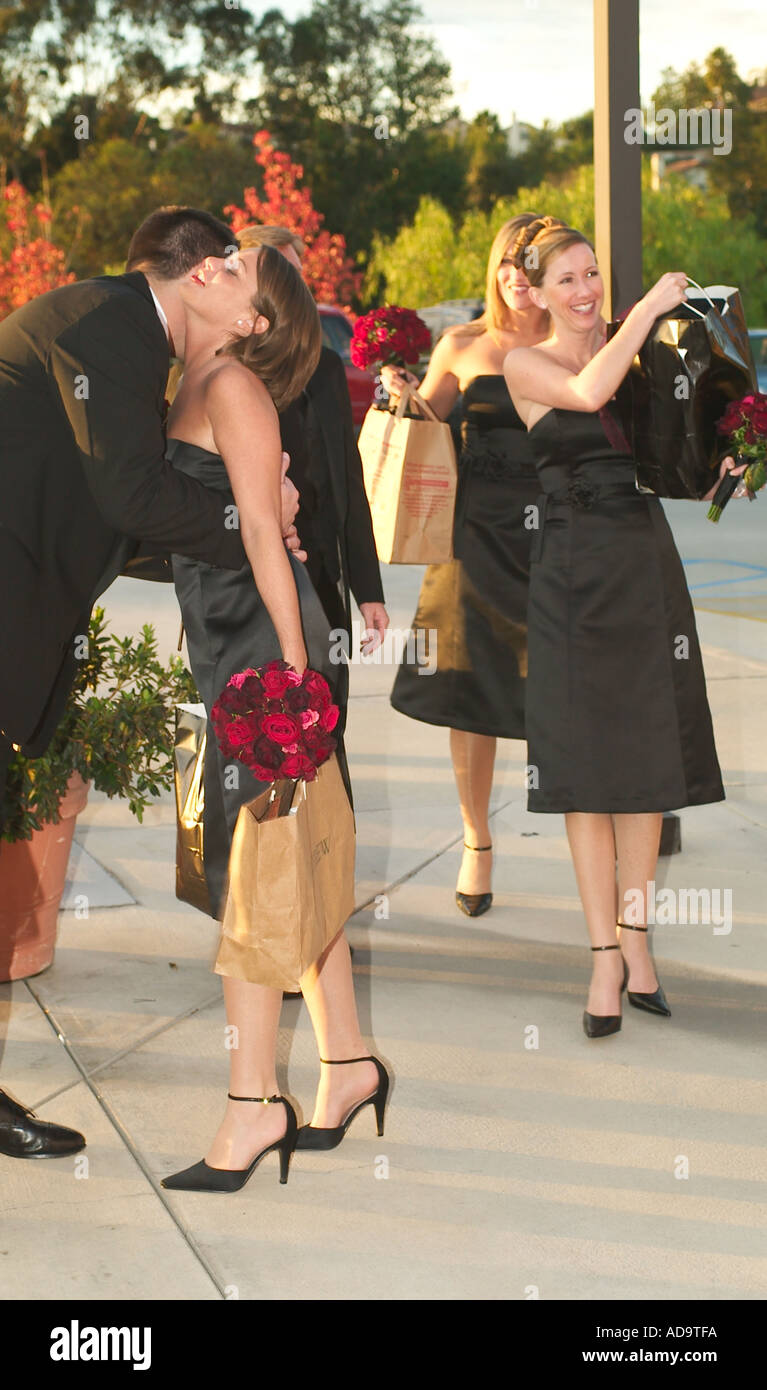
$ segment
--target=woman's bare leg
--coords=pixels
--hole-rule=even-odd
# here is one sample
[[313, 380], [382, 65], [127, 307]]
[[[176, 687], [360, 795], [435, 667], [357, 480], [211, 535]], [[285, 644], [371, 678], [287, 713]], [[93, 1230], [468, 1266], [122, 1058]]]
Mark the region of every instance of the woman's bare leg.
[[[624, 920], [627, 904], [642, 903], [639, 912], [632, 911], [627, 920], [633, 925], [646, 925], [646, 902], [647, 884], [655, 878], [660, 840], [662, 820], [661, 812], [640, 814], [615, 814], [613, 819], [618, 865], [618, 895], [619, 919]], [[629, 988], [640, 993], [652, 993], [659, 987], [649, 951], [648, 933], [628, 930], [620, 933], [621, 948], [630, 969]]]
[[[234, 1096], [269, 1097], [279, 1093], [276, 1076], [276, 1045], [283, 991], [227, 977], [223, 981], [225, 1003], [230, 1045], [230, 1091]], [[206, 1162], [213, 1167], [238, 1170], [246, 1168], [258, 1152], [283, 1136], [286, 1130], [286, 1111], [283, 1105], [259, 1105], [228, 1100], [223, 1120], [206, 1156]]]
[[[566, 828], [580, 896], [592, 946], [611, 946], [617, 944], [616, 916], [615, 839], [612, 820], [609, 814], [571, 812], [566, 815]], [[594, 951], [592, 955], [592, 977], [586, 1009], [597, 1017], [620, 1014], [620, 991], [623, 975], [620, 950]]]
[[[489, 823], [489, 806], [492, 787], [497, 739], [492, 737], [450, 729], [450, 748], [464, 828], [464, 843], [476, 848], [489, 845], [492, 839]], [[492, 852], [474, 853], [464, 847], [457, 883], [457, 891], [469, 894], [479, 894], [490, 891], [492, 871]]]
[[[370, 1056], [370, 1048], [361, 1035], [357, 1013], [349, 948], [342, 929], [323, 954], [303, 976], [300, 983], [315, 1034], [320, 1058], [328, 1060], [343, 1060]], [[334, 1128], [342, 1122], [356, 1102], [374, 1093], [378, 1082], [377, 1070], [372, 1062], [362, 1062], [352, 1066], [321, 1066], [319, 1085], [311, 1125], [320, 1128]]]

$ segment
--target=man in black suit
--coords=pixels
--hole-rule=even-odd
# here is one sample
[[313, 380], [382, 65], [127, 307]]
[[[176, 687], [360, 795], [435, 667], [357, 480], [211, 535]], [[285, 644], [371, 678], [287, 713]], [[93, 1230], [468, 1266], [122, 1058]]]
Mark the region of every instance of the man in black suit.
[[[356, 601], [365, 624], [364, 651], [371, 652], [381, 643], [389, 622], [359, 453], [355, 439], [350, 399], [342, 359], [331, 347], [323, 346], [319, 363], [302, 396], [280, 415], [282, 445], [291, 458], [288, 473], [298, 490], [300, 503], [295, 523], [307, 556], [306, 567], [333, 628], [346, 635], [343, 645], [350, 655], [351, 627], [350, 590]], [[256, 226], [243, 229], [237, 237], [242, 248], [264, 245], [275, 246], [299, 271], [304, 248], [300, 237], [282, 227]], [[344, 661], [335, 695], [340, 711], [336, 732], [340, 744], [346, 724], [348, 689], [348, 666]], [[348, 773], [344, 757], [339, 760], [351, 801]]]
[[[32, 759], [45, 751], [62, 713], [75, 673], [75, 638], [86, 631], [94, 601], [142, 547], [187, 555], [224, 568], [239, 569], [246, 561], [240, 535], [228, 522], [224, 499], [165, 462], [164, 401], [171, 352], [183, 359], [187, 330], [197, 317], [227, 329], [246, 321], [255, 287], [251, 270], [239, 263], [231, 230], [204, 211], [170, 207], [152, 214], [135, 234], [129, 253], [130, 274], [100, 277], [56, 289], [27, 303], [0, 323], [0, 817], [6, 769], [16, 747]], [[19, 1157], [56, 1156], [77, 1151], [85, 1142], [79, 1133], [41, 1122], [0, 1090], [0, 1152]], [[299, 545], [292, 522], [297, 494], [288, 486], [283, 491], [285, 539], [294, 551]]]

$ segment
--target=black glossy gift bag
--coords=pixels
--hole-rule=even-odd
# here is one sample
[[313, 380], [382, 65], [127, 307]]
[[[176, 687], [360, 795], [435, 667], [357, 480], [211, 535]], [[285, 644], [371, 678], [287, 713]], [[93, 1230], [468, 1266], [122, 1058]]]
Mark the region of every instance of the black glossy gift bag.
[[[729, 403], [756, 389], [756, 378], [740, 292], [734, 287], [716, 286], [705, 289], [695, 286], [685, 303], [657, 320], [639, 352], [617, 397], [623, 425], [635, 459], [638, 488], [666, 498], [702, 498], [717, 479], [719, 465], [727, 450], [715, 426]], [[611, 323], [608, 336], [612, 337], [620, 325]]]

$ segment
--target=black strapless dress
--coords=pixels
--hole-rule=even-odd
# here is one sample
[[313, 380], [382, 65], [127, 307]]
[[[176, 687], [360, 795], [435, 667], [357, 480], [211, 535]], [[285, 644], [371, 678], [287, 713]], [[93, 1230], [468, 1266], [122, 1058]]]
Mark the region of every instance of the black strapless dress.
[[[463, 394], [460, 455], [454, 529], [454, 561], [426, 568], [413, 626], [421, 666], [404, 658], [394, 682], [390, 704], [405, 715], [425, 722], [491, 736], [524, 738], [525, 681], [527, 670], [527, 637], [526, 616], [530, 538], [530, 511], [540, 491], [531, 446], [524, 426], [512, 404], [503, 375], [480, 375], [470, 382]], [[436, 633], [436, 663], [429, 642], [429, 631]], [[435, 667], [433, 674], [419, 674], [428, 664]]]
[[[248, 667], [257, 667], [281, 656], [279, 641], [248, 564], [238, 571], [225, 570], [175, 554], [172, 558], [175, 587], [185, 627], [190, 666], [207, 714], [233, 673]], [[240, 808], [260, 794], [268, 784], [258, 781], [244, 765], [238, 763], [238, 787], [230, 787], [231, 776], [225, 776], [225, 763], [209, 721], [204, 778], [204, 866], [213, 916], [222, 919], [227, 869], [232, 838]], [[298, 591], [308, 665], [324, 674], [336, 699], [345, 697], [346, 665], [330, 664], [330, 623], [303, 564], [289, 555]], [[185, 441], [168, 440], [167, 457], [174, 467], [214, 489], [228, 494], [234, 500], [222, 457]], [[335, 751], [351, 803], [351, 790], [342, 736]]]
[[541, 418], [529, 432], [542, 488], [540, 525], [531, 555], [528, 615], [529, 671], [527, 684], [528, 810], [539, 812], [657, 812], [724, 799], [693, 609], [681, 562], [660, 501], [635, 489], [633, 461], [610, 410], [594, 414], [554, 409]]

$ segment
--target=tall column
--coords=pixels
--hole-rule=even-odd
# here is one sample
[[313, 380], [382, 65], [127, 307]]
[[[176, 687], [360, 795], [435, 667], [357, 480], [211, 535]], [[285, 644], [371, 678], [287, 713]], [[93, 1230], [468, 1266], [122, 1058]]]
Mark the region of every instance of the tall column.
[[625, 142], [626, 112], [640, 107], [639, 70], [639, 0], [593, 0], [595, 86], [594, 139], [596, 252], [605, 284], [605, 317], [609, 319], [630, 306], [642, 294], [641, 231], [641, 145]]
[[[640, 109], [639, 54], [639, 0], [593, 0], [595, 84], [594, 139], [596, 253], [605, 285], [604, 317], [608, 320], [629, 308], [642, 295], [641, 144], [625, 142], [627, 112]], [[681, 828], [678, 816], [667, 811], [663, 817], [660, 853], [666, 855], [681, 851]]]

